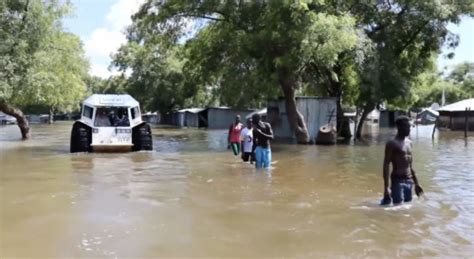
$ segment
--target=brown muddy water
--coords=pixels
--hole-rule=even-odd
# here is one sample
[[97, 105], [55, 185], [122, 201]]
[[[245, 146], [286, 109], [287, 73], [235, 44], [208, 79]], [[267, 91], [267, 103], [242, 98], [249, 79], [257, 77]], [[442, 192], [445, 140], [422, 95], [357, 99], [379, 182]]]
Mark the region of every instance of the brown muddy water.
[[381, 207], [377, 205], [382, 196], [382, 173], [383, 143], [394, 134], [393, 130], [378, 131], [376, 127], [369, 141], [355, 145], [317, 146], [273, 145], [273, 169], [257, 171], [251, 166], [240, 161], [225, 149], [226, 133], [222, 131], [154, 129], [154, 152], [118, 154], [68, 154], [71, 123], [62, 123], [55, 125], [33, 126], [33, 140], [25, 142], [18, 141], [20, 131], [14, 126], [0, 127], [0, 173], [1, 215], [0, 257], [198, 257], [263, 257], [286, 256], [305, 258], [324, 257], [436, 256], [469, 257], [474, 253], [474, 136], [464, 140], [462, 132], [445, 132], [431, 140], [431, 127], [413, 128], [411, 136], [414, 142], [414, 165], [426, 193], [425, 197], [397, 207]]

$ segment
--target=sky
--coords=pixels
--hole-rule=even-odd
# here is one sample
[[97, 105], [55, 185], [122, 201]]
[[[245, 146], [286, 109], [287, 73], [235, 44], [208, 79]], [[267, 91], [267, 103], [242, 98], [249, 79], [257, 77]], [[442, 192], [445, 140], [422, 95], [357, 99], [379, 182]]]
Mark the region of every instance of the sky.
[[[79, 36], [84, 44], [85, 51], [91, 65], [89, 74], [105, 78], [118, 72], [108, 70], [111, 60], [110, 56], [126, 41], [124, 31], [125, 27], [131, 24], [131, 15], [137, 11], [140, 5], [145, 0], [71, 0], [75, 8], [73, 16], [69, 17], [64, 20], [64, 25], [67, 30]], [[448, 71], [456, 64], [466, 61], [474, 62], [474, 22], [474, 18], [464, 17], [459, 25], [451, 24], [447, 28], [460, 36], [460, 44], [454, 51], [455, 55], [453, 59], [448, 59], [444, 56], [451, 51], [444, 48], [442, 54], [438, 58], [438, 71]]]

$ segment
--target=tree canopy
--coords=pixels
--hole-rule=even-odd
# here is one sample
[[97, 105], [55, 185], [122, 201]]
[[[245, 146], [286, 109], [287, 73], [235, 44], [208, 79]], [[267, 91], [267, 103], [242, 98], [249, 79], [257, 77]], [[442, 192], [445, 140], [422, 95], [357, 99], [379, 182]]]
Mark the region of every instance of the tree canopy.
[[[115, 57], [115, 65], [124, 71], [133, 69], [129, 81], [135, 92], [144, 94], [143, 101], [156, 102], [155, 107], [171, 109], [176, 106], [216, 102], [236, 107], [260, 106], [270, 99], [280, 96], [285, 97], [290, 124], [299, 142], [309, 142], [306, 127], [294, 101], [295, 94], [313, 94], [338, 97], [339, 113], [338, 118], [342, 117], [342, 105], [357, 105], [364, 109], [363, 117], [378, 104], [383, 102], [393, 106], [405, 107], [415, 102], [416, 88], [421, 75], [434, 66], [433, 60], [444, 44], [451, 48], [457, 47], [458, 37], [447, 30], [447, 23], [458, 23], [461, 15], [473, 15], [474, 4], [463, 1], [416, 1], [412, 0], [362, 1], [325, 1], [317, 0], [295, 1], [217, 1], [147, 0], [133, 18], [133, 23], [128, 32], [128, 43], [122, 47]], [[195, 24], [194, 28], [189, 31], [189, 24]]]
[[[191, 21], [206, 21], [202, 29], [187, 39], [185, 45], [181, 46], [184, 64], [182, 68], [183, 85], [170, 85], [178, 93], [182, 89], [193, 97], [201, 88], [219, 95], [219, 101], [235, 106], [259, 105], [270, 97], [285, 96], [290, 124], [299, 142], [309, 142], [309, 136], [303, 118], [296, 108], [295, 91], [307, 83], [314, 83], [314, 77], [306, 76], [309, 66], [330, 67], [335, 64], [340, 53], [355, 49], [360, 41], [361, 30], [355, 26], [355, 19], [348, 13], [333, 14], [319, 11], [323, 4], [313, 1], [164, 1], [148, 0], [133, 18], [134, 22], [129, 31], [129, 43], [123, 47], [116, 60], [120, 62], [130, 48], [143, 50], [156, 60], [152, 63], [144, 62], [147, 68], [163, 64], [170, 52], [174, 50], [186, 33], [184, 24]], [[138, 76], [132, 64], [125, 63], [125, 68], [133, 67], [132, 80], [146, 81], [150, 78]], [[162, 65], [153, 70], [166, 75], [166, 69]], [[155, 80], [155, 84], [163, 83]], [[140, 61], [147, 60], [141, 57]]]
[[0, 63], [0, 110], [17, 118], [24, 139], [28, 138], [28, 124], [21, 111], [18, 107], [23, 107], [29, 105], [37, 105], [46, 106], [55, 111], [71, 111], [74, 107], [78, 107], [79, 100], [83, 98], [86, 88], [84, 80], [86, 76], [89, 65], [84, 55], [82, 44], [77, 36], [65, 32], [62, 26], [61, 19], [70, 12], [71, 7], [68, 2], [62, 3], [57, 0], [40, 1], [32, 0], [6, 0], [0, 2]]

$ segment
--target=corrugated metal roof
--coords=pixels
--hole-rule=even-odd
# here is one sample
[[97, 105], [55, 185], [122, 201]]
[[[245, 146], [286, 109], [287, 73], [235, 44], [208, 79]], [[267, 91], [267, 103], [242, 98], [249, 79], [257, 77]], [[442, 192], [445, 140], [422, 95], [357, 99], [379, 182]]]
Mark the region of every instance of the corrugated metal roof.
[[424, 109], [419, 113], [428, 112], [436, 116], [439, 116], [439, 112], [436, 111], [430, 108], [426, 108]]
[[244, 118], [248, 119], [251, 118], [254, 114], [265, 115], [267, 114], [267, 108], [262, 108], [264, 109], [257, 110], [249, 114]]
[[450, 112], [459, 111], [465, 111], [466, 108], [469, 108], [474, 111], [474, 98], [470, 98], [472, 99], [468, 99], [457, 102], [440, 108], [438, 111], [446, 111]]
[[186, 108], [188, 109], [184, 109], [177, 111], [179, 112], [183, 112], [198, 113], [203, 111], [207, 109], [205, 108]]

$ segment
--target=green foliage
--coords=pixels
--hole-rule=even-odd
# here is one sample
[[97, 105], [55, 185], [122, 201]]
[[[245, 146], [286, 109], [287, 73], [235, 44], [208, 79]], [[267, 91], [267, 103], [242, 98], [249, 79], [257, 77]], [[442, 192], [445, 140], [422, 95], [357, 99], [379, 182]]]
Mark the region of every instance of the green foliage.
[[450, 47], [457, 46], [458, 37], [450, 33], [446, 27], [448, 22], [458, 23], [462, 14], [473, 14], [474, 5], [459, 1], [446, 2], [434, 1], [414, 1], [406, 0], [399, 1], [355, 2], [352, 7], [359, 23], [365, 27], [365, 33], [376, 46], [373, 53], [367, 58], [367, 62], [363, 65], [360, 73], [361, 79], [360, 97], [359, 104], [371, 106], [384, 101], [391, 105], [405, 108], [413, 103], [413, 98], [409, 98], [419, 75], [433, 67], [433, 54], [439, 52], [444, 42]]
[[420, 75], [416, 81], [416, 85], [412, 87], [412, 92], [416, 99], [414, 103], [414, 107], [429, 107], [433, 102], [441, 103], [443, 91], [445, 95], [445, 100], [447, 104], [456, 102], [465, 99], [474, 97], [474, 63], [465, 62], [456, 66], [446, 78], [442, 78], [437, 74], [433, 72], [427, 72]]
[[464, 97], [467, 98], [474, 98], [474, 63], [472, 62], [465, 62], [456, 66], [451, 73], [448, 78], [448, 80], [452, 81], [455, 85], [457, 85], [461, 88], [464, 93]]
[[[122, 47], [115, 59], [115, 65], [123, 70], [132, 69], [131, 82], [131, 91], [144, 94], [142, 101], [146, 103], [157, 102], [154, 106], [169, 109], [178, 106], [217, 104], [235, 107], [260, 107], [265, 105], [266, 101], [282, 95], [283, 81], [291, 91], [298, 89], [310, 88], [321, 80], [312, 68], [329, 69], [337, 62], [340, 53], [353, 50], [360, 43], [359, 36], [361, 30], [355, 26], [355, 19], [348, 13], [331, 14], [321, 12], [320, 1], [168, 1], [148, 0], [133, 18], [134, 22], [129, 31], [129, 42]], [[353, 78], [353, 68], [344, 68], [349, 76], [341, 76], [341, 80], [353, 85], [358, 81]], [[186, 24], [192, 22], [201, 27], [197, 33], [189, 35]], [[170, 63], [181, 61], [180, 69], [171, 69]], [[182, 45], [183, 37], [187, 41]]]
[[[371, 110], [376, 104], [385, 103], [391, 107], [406, 108], [439, 98], [439, 88], [447, 91], [449, 100], [472, 95], [473, 83], [471, 75], [460, 81], [459, 75], [453, 76], [451, 83], [439, 79], [434, 70], [436, 56], [443, 44], [453, 48], [457, 46], [458, 38], [447, 30], [447, 23], [458, 23], [461, 15], [473, 15], [474, 3], [462, 1], [413, 0], [381, 1], [315, 1], [220, 1], [148, 0], [133, 17], [133, 23], [128, 32], [128, 41], [114, 58], [114, 64], [122, 71], [132, 71], [127, 84], [127, 90], [134, 94], [149, 109], [169, 110], [174, 108], [211, 104], [217, 104], [235, 107], [251, 107], [264, 106], [267, 100], [294, 93], [306, 95], [339, 96], [344, 106], [357, 105]], [[189, 23], [196, 25], [189, 31]]]
[[88, 68], [88, 63], [84, 56], [83, 46], [78, 37], [63, 31], [60, 19], [69, 12], [71, 7], [68, 2], [64, 3], [54, 0], [47, 1], [23, 0], [8, 0], [0, 2], [0, 62], [0, 99], [8, 103], [19, 106], [45, 106], [57, 111], [70, 111], [78, 106], [79, 100], [83, 98], [86, 88], [84, 81]]
[[[187, 83], [184, 79], [183, 72], [183, 61], [177, 57], [178, 50], [172, 49], [165, 52], [160, 52], [155, 46], [141, 45], [134, 42], [131, 42], [121, 47], [115, 56], [113, 64], [119, 68], [122, 72], [126, 72], [129, 68], [132, 72], [129, 78], [122, 77], [124, 89], [140, 101], [142, 106], [147, 110], [157, 110], [168, 111], [182, 106], [186, 100], [191, 106], [194, 99], [199, 98], [196, 90], [191, 83]], [[179, 46], [174, 48], [180, 48]]]
[[128, 80], [124, 74], [117, 75], [111, 76], [107, 79], [104, 79], [100, 77], [94, 76], [89, 76], [85, 78], [85, 80], [87, 87], [87, 95], [96, 94], [123, 94], [127, 93], [128, 85]]
[[14, 102], [24, 105], [33, 104], [41, 104], [49, 107], [55, 111], [68, 112], [78, 108], [79, 102], [83, 99], [86, 92], [86, 86], [84, 80], [87, 76], [88, 62], [85, 58], [80, 39], [77, 36], [59, 31], [54, 35], [50, 35], [50, 46], [34, 54], [34, 62], [29, 74], [29, 86], [24, 89], [24, 94], [18, 96], [13, 98]]

